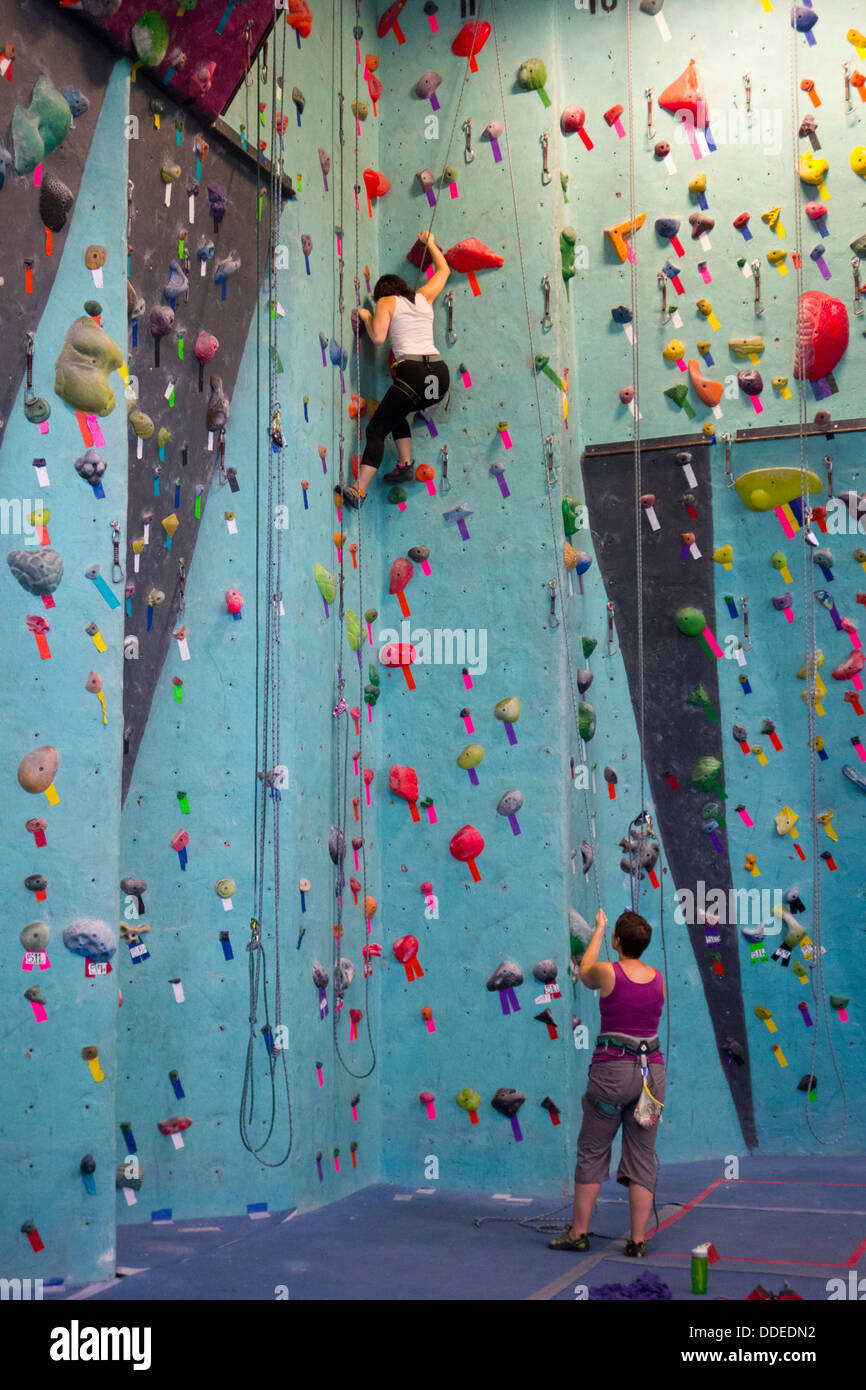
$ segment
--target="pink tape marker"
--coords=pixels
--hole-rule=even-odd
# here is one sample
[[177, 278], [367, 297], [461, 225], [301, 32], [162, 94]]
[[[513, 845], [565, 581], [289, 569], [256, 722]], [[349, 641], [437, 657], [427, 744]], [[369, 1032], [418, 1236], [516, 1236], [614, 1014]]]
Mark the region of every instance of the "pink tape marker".
[[425, 1018], [427, 1030], [431, 1034], [436, 1032], [436, 1028], [431, 1009], [427, 1005], [422, 1011], [422, 1014]]
[[[434, 1101], [436, 1096], [429, 1092], [423, 1092], [419, 1097], [420, 1102], [425, 1105], [427, 1113], [428, 1119], [433, 1120], [436, 1118]], [[842, 1010], [838, 1016], [843, 1017]]]
[[499, 426], [499, 430], [502, 439], [504, 448], [509, 449], [513, 447], [511, 439], [506, 426]]
[[431, 33], [438, 33], [439, 29], [438, 21], [436, 17], [435, 13], [431, 13], [427, 16]]
[[755, 824], [746, 809], [744, 805], [740, 805], [735, 808], [741, 819], [746, 826], [750, 828]]
[[681, 278], [678, 274], [670, 278], [677, 294], [681, 296], [684, 292], [684, 289]]
[[778, 507], [773, 510], [787, 538], [791, 539], [795, 536], [795, 532], [790, 523], [782, 507]]
[[460, 372], [462, 383], [466, 389], [471, 389], [472, 383], [468, 368], [464, 366], [461, 367]]
[[617, 117], [613, 122], [613, 128], [616, 132], [619, 138], [621, 139], [625, 138], [625, 130], [619, 117]]
[[682, 123], [686, 130], [687, 137], [695, 159], [699, 160], [703, 157], [697, 137], [694, 125], [691, 122], [684, 118]]
[[682, 359], [677, 359], [677, 365], [681, 372], [685, 373], [687, 369], [685, 361]]
[[[837, 1013], [840, 1021], [845, 1022], [849, 1021], [849, 1017], [846, 1009], [843, 1007], [839, 1009], [838, 1008]], [[34, 1004], [34, 1013], [36, 1008]]]
[[708, 625], [704, 629], [702, 635], [710, 649], [717, 659], [721, 659], [724, 655], [722, 650], [719, 646]]
[[87, 415], [87, 422], [91, 432], [95, 446], [105, 447], [105, 439], [100, 427], [97, 416], [92, 415]]
[[456, 182], [452, 182], [449, 186], [449, 193], [452, 200], [456, 200], [458, 197], [458, 187]]
[[759, 415], [763, 412], [763, 407], [759, 397], [756, 395], [751, 397], [750, 397], [755, 413]]
[[323, 1088], [323, 1065], [320, 1061], [316, 1063], [316, 1068], [319, 1086]]
[[34, 187], [40, 188], [42, 183], [43, 166], [41, 162], [36, 167], [34, 171]]
[[698, 267], [699, 272], [704, 283], [708, 285], [712, 283], [712, 277], [706, 264], [707, 263], [700, 263]]
[[679, 257], [683, 257], [685, 254], [685, 250], [682, 243], [678, 237], [675, 235], [670, 238], [670, 243], [675, 253]]
[[471, 677], [467, 668], [463, 668], [462, 674], [464, 685], [467, 690], [471, 690], [473, 687], [473, 683]]
[[[47, 1017], [45, 1006], [35, 1000], [31, 1000], [31, 1006], [36, 1022], [39, 1023], [46, 1021]], [[840, 1019], [844, 1015], [840, 1012]]]
[[439, 822], [436, 814], [435, 807], [432, 803], [428, 808], [428, 820], [431, 825], [435, 825]]

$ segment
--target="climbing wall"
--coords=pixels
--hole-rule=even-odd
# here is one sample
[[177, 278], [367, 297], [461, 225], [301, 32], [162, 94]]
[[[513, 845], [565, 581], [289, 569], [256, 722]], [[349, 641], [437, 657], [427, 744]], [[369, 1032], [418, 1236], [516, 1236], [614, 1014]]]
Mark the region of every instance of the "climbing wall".
[[[0, 30], [16, 54], [0, 85], [4, 180], [1, 192], [4, 344], [2, 366], [4, 431], [1, 458], [5, 659], [0, 680], [4, 713], [3, 877], [4, 957], [2, 992], [5, 1028], [0, 1135], [3, 1174], [0, 1266], [8, 1276], [89, 1279], [110, 1274], [114, 1263], [114, 1113], [119, 975], [114, 965], [122, 718], [122, 592], [112, 581], [112, 519], [124, 518], [126, 503], [124, 385], [116, 368], [125, 336], [125, 146], [118, 138], [126, 112], [127, 82], [103, 54], [87, 60], [70, 42], [76, 28], [65, 15], [45, 13], [39, 25], [17, 5], [3, 4]], [[105, 468], [98, 491], [76, 467], [92, 439]], [[94, 347], [93, 370], [82, 373], [76, 351], [63, 345], [72, 329]], [[85, 257], [93, 245], [105, 252], [100, 286]], [[27, 390], [26, 334], [33, 334], [32, 387]], [[55, 361], [63, 365], [64, 398], [55, 391]]]

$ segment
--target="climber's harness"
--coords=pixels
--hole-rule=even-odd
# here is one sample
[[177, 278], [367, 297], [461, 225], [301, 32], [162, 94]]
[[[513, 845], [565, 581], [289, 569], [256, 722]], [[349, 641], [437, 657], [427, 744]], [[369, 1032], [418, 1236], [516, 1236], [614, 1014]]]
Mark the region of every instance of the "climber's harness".
[[[652, 1039], [636, 1039], [622, 1035], [609, 1033], [599, 1035], [596, 1046], [606, 1051], [611, 1048], [622, 1051], [640, 1060], [642, 1074], [645, 1080], [648, 1073], [648, 1057], [660, 1049], [660, 1040], [657, 1036]], [[616, 1104], [587, 1096], [596, 1109], [607, 1115], [614, 1115], [635, 1107], [641, 1096], [626, 1104]]]

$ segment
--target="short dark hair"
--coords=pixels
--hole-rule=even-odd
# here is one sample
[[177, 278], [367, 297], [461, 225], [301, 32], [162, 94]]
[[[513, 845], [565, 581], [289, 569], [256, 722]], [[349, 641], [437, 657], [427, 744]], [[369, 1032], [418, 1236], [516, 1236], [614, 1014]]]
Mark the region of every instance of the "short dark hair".
[[415, 292], [410, 289], [406, 281], [401, 276], [391, 274], [382, 276], [378, 279], [373, 290], [373, 297], [375, 301], [388, 296], [401, 296], [414, 305], [415, 299]]
[[639, 958], [650, 943], [653, 929], [642, 915], [631, 911], [626, 911], [620, 915], [616, 922], [613, 935], [618, 936], [622, 954], [628, 958]]

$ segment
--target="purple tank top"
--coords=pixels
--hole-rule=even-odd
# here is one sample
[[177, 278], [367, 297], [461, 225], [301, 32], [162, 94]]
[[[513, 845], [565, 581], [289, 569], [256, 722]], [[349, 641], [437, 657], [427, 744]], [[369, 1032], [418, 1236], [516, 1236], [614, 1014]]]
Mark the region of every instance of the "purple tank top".
[[[656, 1036], [664, 1004], [663, 989], [663, 978], [658, 970], [651, 981], [640, 983], [631, 981], [618, 962], [614, 964], [615, 986], [608, 996], [600, 999], [601, 1033], [621, 1033], [638, 1038], [651, 1038]], [[616, 1050], [597, 1049], [591, 1061], [619, 1060], [625, 1054]], [[648, 1057], [650, 1062], [663, 1063], [662, 1053], [657, 1052]]]

